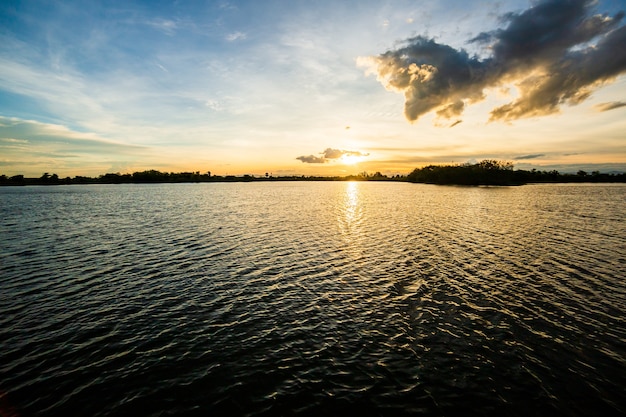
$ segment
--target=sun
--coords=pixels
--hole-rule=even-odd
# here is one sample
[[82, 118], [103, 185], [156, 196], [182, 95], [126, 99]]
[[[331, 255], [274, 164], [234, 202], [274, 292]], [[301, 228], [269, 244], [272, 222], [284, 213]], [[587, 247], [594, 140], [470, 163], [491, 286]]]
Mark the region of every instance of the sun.
[[357, 163], [362, 161], [363, 157], [358, 155], [345, 154], [341, 156], [341, 162], [346, 165], [352, 165], [357, 164]]

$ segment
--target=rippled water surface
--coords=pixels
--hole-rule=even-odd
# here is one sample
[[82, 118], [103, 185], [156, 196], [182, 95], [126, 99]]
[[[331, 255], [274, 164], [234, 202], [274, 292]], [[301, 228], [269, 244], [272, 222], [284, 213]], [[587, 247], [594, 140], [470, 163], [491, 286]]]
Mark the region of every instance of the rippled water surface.
[[626, 414], [626, 185], [531, 185], [520, 187], [444, 187], [401, 183], [293, 182], [265, 183], [30, 187], [0, 188], [0, 414], [30, 415], [402, 415], [573, 416]]

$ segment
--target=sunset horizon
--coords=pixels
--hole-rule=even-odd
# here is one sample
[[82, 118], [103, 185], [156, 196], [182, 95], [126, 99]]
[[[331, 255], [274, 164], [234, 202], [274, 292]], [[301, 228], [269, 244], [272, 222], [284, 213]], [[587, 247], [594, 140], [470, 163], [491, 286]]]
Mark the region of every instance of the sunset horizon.
[[619, 1], [518, 1], [481, 3], [481, 8], [450, 0], [415, 3], [406, 1], [342, 3], [222, 2], [161, 4], [155, 8], [144, 2], [47, 5], [9, 2], [0, 7], [0, 40], [0, 174], [37, 177], [46, 172], [66, 176], [126, 173], [152, 169], [167, 172], [212, 172], [217, 175], [344, 176], [363, 172], [402, 175], [429, 164], [460, 164], [492, 159], [512, 162], [517, 169], [626, 172], [626, 67], [624, 7]]

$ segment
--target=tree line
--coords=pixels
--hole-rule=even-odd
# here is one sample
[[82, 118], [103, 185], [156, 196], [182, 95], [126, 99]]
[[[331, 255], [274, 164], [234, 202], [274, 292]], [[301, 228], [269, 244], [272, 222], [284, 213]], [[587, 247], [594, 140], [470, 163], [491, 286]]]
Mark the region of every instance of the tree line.
[[417, 183], [467, 185], [521, 185], [529, 183], [557, 183], [594, 182], [599, 183], [626, 182], [626, 173], [602, 173], [595, 171], [588, 173], [580, 169], [576, 174], [562, 173], [555, 170], [548, 171], [530, 170], [514, 170], [513, 163], [494, 160], [484, 160], [475, 164], [447, 165], [431, 165], [413, 170], [407, 177], [407, 181]]
[[62, 178], [55, 174], [44, 173], [41, 177], [28, 178], [23, 175], [8, 176], [0, 174], [0, 185], [57, 185], [80, 184], [112, 184], [135, 183], [181, 183], [204, 182], [241, 182], [264, 181], [380, 181], [407, 180], [405, 175], [387, 176], [378, 172], [371, 174], [364, 172], [356, 175], [340, 176], [274, 176], [268, 173], [263, 176], [257, 176], [246, 174], [240, 176], [228, 175], [224, 176], [212, 175], [210, 171], [205, 173], [196, 172], [163, 172], [156, 170], [146, 170], [127, 174], [109, 173], [94, 177], [79, 176]]
[[595, 171], [590, 173], [580, 170], [576, 174], [560, 173], [555, 170], [550, 171], [528, 170], [514, 170], [513, 163], [494, 160], [484, 160], [475, 164], [430, 165], [422, 168], [416, 168], [410, 174], [389, 176], [377, 172], [373, 174], [363, 172], [356, 175], [340, 176], [274, 176], [268, 173], [258, 176], [248, 174], [240, 176], [226, 175], [227, 176], [213, 175], [209, 172], [163, 172], [156, 170], [148, 170], [125, 174], [109, 173], [95, 177], [78, 176], [61, 178], [56, 174], [45, 173], [40, 177], [28, 178], [23, 175], [8, 176], [0, 174], [0, 185], [52, 185], [75, 184], [111, 184], [134, 183], [180, 183], [203, 182], [242, 182], [265, 181], [396, 181], [446, 185], [520, 185], [530, 183], [589, 182], [626, 182], [626, 173], [602, 173]]

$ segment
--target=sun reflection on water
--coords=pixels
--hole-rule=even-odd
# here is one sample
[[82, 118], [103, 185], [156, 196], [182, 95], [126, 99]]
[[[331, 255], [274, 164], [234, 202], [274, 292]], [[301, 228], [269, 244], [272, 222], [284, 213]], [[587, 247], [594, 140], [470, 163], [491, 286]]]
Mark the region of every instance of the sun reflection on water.
[[344, 235], [349, 235], [355, 233], [362, 217], [362, 204], [359, 191], [359, 184], [356, 182], [345, 182], [345, 190], [342, 203], [343, 203], [339, 211], [339, 225], [341, 230]]
[[346, 188], [345, 203], [345, 207], [346, 219], [348, 223], [352, 223], [356, 220], [358, 205], [358, 188], [356, 182], [348, 182]]

